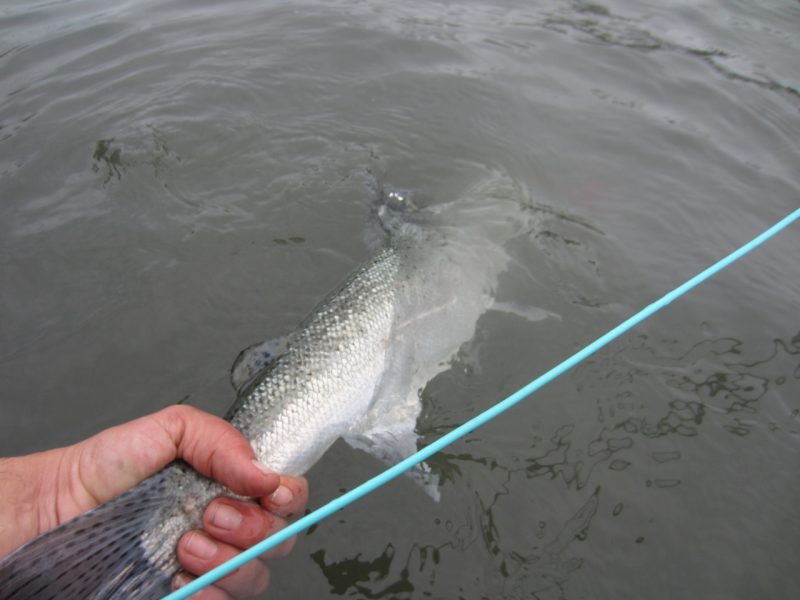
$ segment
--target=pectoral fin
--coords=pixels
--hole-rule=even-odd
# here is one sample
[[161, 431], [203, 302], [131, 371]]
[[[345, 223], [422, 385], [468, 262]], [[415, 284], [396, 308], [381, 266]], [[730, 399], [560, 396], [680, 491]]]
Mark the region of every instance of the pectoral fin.
[[[394, 465], [417, 451], [417, 435], [414, 430], [415, 422], [409, 423], [394, 423], [386, 425], [380, 425], [367, 431], [355, 432], [344, 437], [345, 441], [354, 448], [367, 452], [388, 465]], [[438, 476], [432, 473], [429, 466], [424, 463], [420, 463], [407, 472], [437, 503], [441, 497], [438, 486]]]
[[500, 312], [516, 316], [527, 320], [531, 322], [537, 322], [551, 317], [562, 321], [561, 316], [545, 309], [533, 306], [520, 304], [520, 303], [508, 301], [498, 301], [494, 300], [489, 307], [489, 310]]
[[284, 352], [286, 345], [286, 337], [280, 337], [252, 345], [240, 352], [233, 364], [231, 370], [231, 384], [238, 392], [262, 370]]

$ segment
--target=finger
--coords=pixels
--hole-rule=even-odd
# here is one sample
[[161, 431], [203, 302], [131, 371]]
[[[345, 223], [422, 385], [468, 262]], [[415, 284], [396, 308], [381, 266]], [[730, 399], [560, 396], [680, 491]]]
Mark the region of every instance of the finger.
[[[184, 535], [179, 541], [177, 551], [179, 562], [185, 570], [194, 575], [200, 575], [218, 566], [238, 554], [240, 549], [212, 538], [202, 531], [194, 530]], [[245, 598], [257, 595], [265, 591], [269, 583], [269, 569], [259, 558], [246, 563], [229, 575], [217, 581], [215, 586], [236, 598]]]
[[244, 436], [230, 424], [222, 419], [186, 405], [170, 407], [152, 415], [170, 435], [176, 447], [177, 457], [185, 460], [201, 473], [221, 483], [236, 493], [244, 496], [257, 497], [272, 494], [279, 486], [279, 476], [256, 461], [254, 451]]
[[261, 555], [262, 559], [267, 560], [281, 559], [289, 555], [293, 550], [297, 540], [297, 536], [296, 535], [289, 538], [277, 546], [272, 548], [263, 554]]
[[[236, 500], [231, 498], [223, 497], [213, 501], [206, 510], [203, 517], [204, 529], [212, 538], [237, 548], [244, 549], [250, 547], [284, 528], [287, 524], [285, 520], [265, 510], [255, 503]], [[262, 558], [279, 558], [288, 554], [292, 549], [295, 542], [293, 537], [266, 553]]]
[[303, 514], [305, 510], [308, 500], [308, 483], [306, 479], [302, 477], [293, 477], [282, 475], [280, 478], [280, 485], [277, 490], [270, 495], [261, 498], [261, 505], [272, 513], [288, 519], [292, 519]]
[[203, 516], [203, 527], [211, 536], [218, 540], [242, 549], [248, 548], [266, 537], [272, 529], [276, 518], [253, 502], [240, 501], [232, 498], [224, 497], [212, 501], [206, 509]]
[[[191, 600], [231, 600], [231, 596], [226, 592], [212, 585], [202, 589], [201, 591], [195, 593], [190, 596]], [[178, 574], [173, 578], [172, 585], [173, 590], [179, 589], [197, 578], [187, 573], [183, 572]]]

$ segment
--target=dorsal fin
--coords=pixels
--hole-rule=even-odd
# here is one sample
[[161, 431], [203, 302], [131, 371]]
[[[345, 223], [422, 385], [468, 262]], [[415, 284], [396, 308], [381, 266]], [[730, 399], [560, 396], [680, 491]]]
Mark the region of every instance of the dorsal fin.
[[262, 342], [254, 344], [241, 351], [235, 360], [231, 368], [231, 384], [238, 392], [262, 370], [284, 352], [286, 347], [286, 337], [279, 337]]

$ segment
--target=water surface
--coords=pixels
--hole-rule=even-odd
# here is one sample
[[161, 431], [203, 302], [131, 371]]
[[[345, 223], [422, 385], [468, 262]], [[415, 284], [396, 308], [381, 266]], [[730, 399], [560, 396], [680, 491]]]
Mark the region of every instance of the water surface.
[[[503, 171], [517, 183], [536, 225], [508, 246], [516, 262], [501, 280], [497, 299], [552, 315], [536, 322], [505, 313], [488, 313], [451, 368], [427, 385], [418, 431], [428, 442], [511, 392], [800, 205], [800, 5], [789, 0], [758, 2], [460, 2], [106, 2], [6, 2], [0, 11], [0, 454], [23, 453], [74, 442], [102, 428], [182, 400], [221, 415], [233, 399], [227, 372], [239, 349], [289, 330], [368, 253], [362, 239], [366, 206], [365, 170], [394, 186], [414, 190], [421, 204], [446, 203], [490, 172]], [[439, 505], [404, 479], [316, 527], [274, 571], [270, 597], [437, 598], [786, 598], [798, 596], [800, 424], [800, 239], [795, 226], [501, 418], [431, 461], [444, 481]], [[338, 443], [309, 474], [315, 507], [380, 470], [372, 458]]]

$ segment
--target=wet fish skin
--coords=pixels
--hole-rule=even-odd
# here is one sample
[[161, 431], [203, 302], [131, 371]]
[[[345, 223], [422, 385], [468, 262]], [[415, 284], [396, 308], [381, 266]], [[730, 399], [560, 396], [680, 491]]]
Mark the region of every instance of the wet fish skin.
[[400, 260], [394, 246], [388, 246], [352, 274], [342, 286], [322, 302], [318, 307], [285, 342], [286, 349], [241, 394], [229, 413], [231, 422], [250, 439], [259, 459], [279, 473], [303, 474], [338, 437], [355, 428], [369, 407], [385, 367], [395, 313], [395, 292]]

